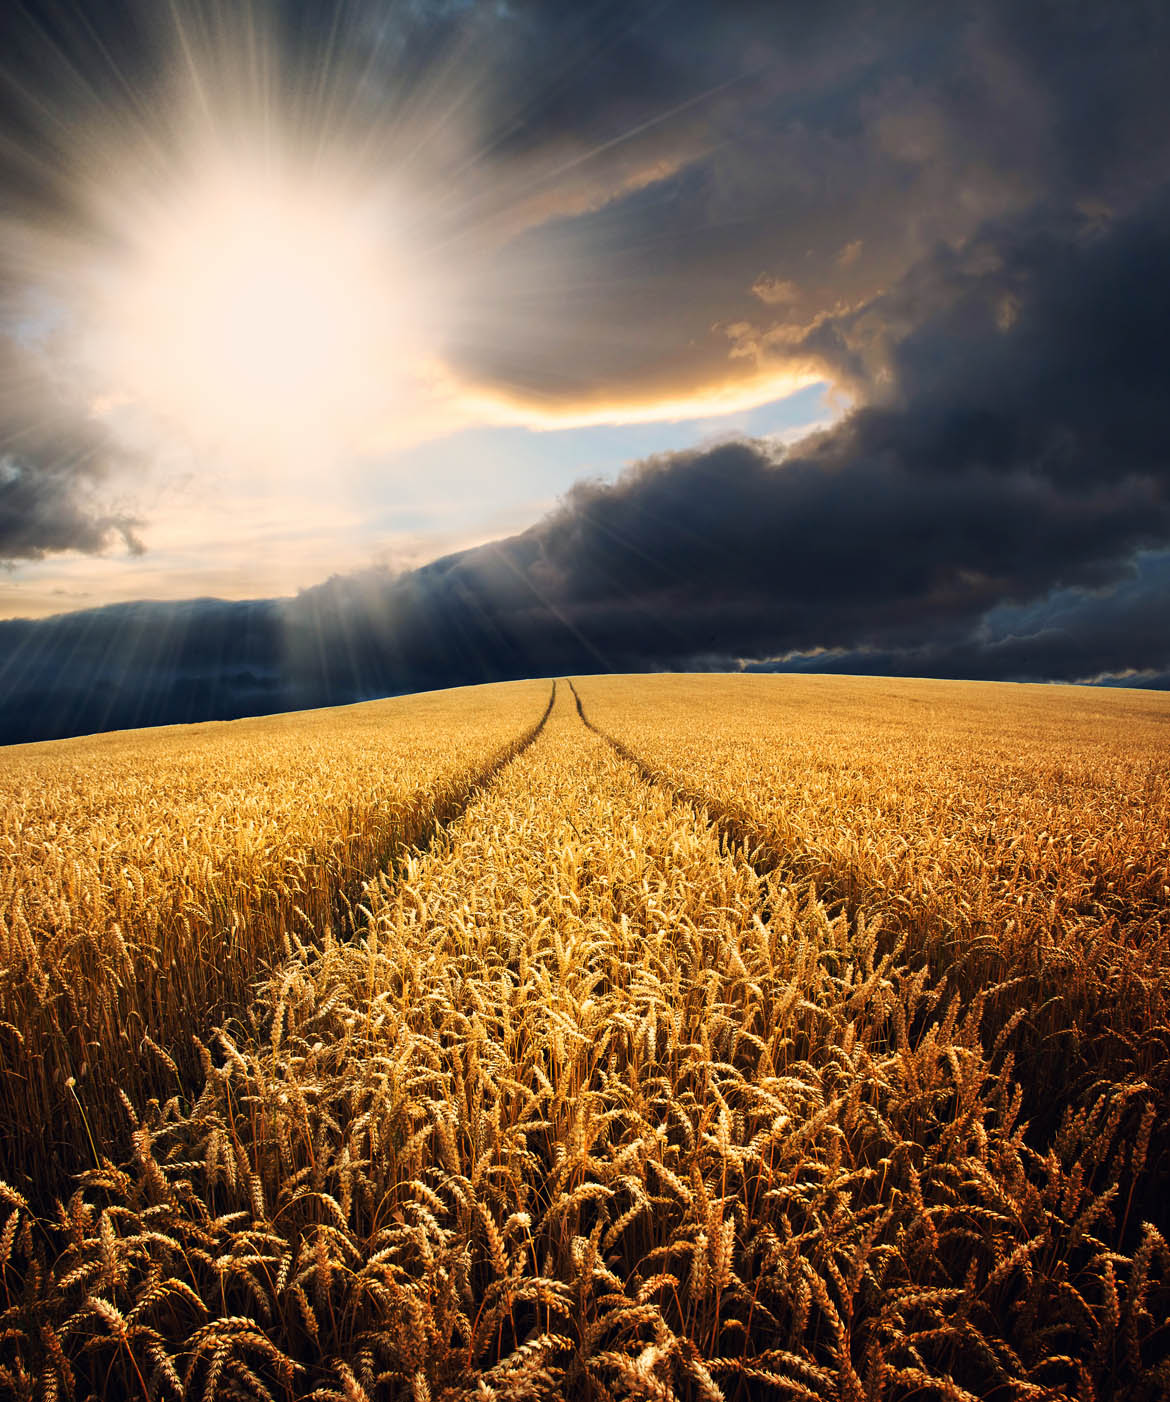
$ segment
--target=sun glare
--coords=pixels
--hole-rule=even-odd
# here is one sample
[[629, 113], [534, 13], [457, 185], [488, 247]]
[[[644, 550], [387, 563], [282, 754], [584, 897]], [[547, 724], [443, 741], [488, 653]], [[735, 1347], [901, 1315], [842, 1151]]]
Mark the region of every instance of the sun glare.
[[362, 289], [337, 263], [339, 250], [331, 248], [324, 233], [305, 220], [289, 220], [280, 211], [253, 203], [227, 212], [218, 231], [200, 230], [167, 251], [147, 283], [147, 299], [170, 324], [176, 361], [205, 377], [212, 372], [216, 396], [230, 403], [238, 395], [244, 403], [278, 398], [284, 408], [294, 397], [308, 392], [344, 358], [360, 332]]
[[406, 362], [418, 349], [422, 314], [418, 279], [409, 277], [402, 253], [391, 246], [384, 221], [324, 182], [296, 182], [234, 172], [196, 183], [136, 227], [129, 252], [100, 278], [93, 346], [111, 389], [96, 406], [132, 404], [184, 432], [190, 440], [254, 459], [284, 459], [289, 452], [351, 447], [393, 403]]

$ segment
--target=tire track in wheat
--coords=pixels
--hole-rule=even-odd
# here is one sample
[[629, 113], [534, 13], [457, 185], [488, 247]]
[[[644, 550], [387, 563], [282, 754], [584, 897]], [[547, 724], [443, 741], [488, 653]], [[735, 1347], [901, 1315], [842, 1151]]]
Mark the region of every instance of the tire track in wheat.
[[[737, 852], [764, 878], [774, 872], [785, 873], [793, 883], [798, 879], [795, 864], [776, 848], [762, 841], [758, 828], [708, 794], [692, 790], [674, 780], [664, 771], [653, 766], [615, 736], [595, 724], [586, 713], [580, 695], [570, 678], [568, 683], [575, 702], [577, 713], [583, 724], [630, 764], [646, 782], [661, 787], [677, 802], [690, 805], [719, 831], [729, 850]], [[856, 914], [856, 907], [845, 902], [850, 917]]]
[[[197, 1085], [202, 1074], [189, 1034], [208, 1034], [219, 1021], [245, 1017], [255, 981], [296, 946], [352, 931], [357, 904], [368, 881], [434, 839], [512, 759], [535, 741], [553, 708], [555, 681], [542, 714], [532, 725], [536, 704], [515, 714], [518, 736], [497, 712], [472, 710], [486, 738], [442, 756], [408, 721], [403, 728], [362, 718], [395, 712], [393, 703], [203, 729], [153, 732], [24, 748], [33, 787], [45, 790], [23, 815], [16, 794], [6, 810], [0, 794], [0, 832], [10, 866], [0, 876], [0, 1164], [4, 1177], [47, 1212], [78, 1170], [125, 1146], [122, 1089], [141, 1101]], [[281, 772], [249, 750], [259, 732], [272, 750], [283, 725], [290, 766]], [[323, 720], [338, 732], [320, 745], [321, 761], [307, 764], [296, 748], [312, 730], [319, 740]], [[110, 778], [102, 747], [112, 747], [127, 781], [125, 794]], [[395, 755], [386, 733], [405, 735], [404, 749]], [[354, 737], [359, 724], [371, 725], [369, 745]], [[213, 746], [224, 768], [209, 761], [200, 746]], [[461, 721], [460, 699], [455, 695], [449, 719]], [[61, 793], [62, 815], [54, 816], [52, 794]], [[390, 767], [380, 771], [374, 761], [385, 753]]]

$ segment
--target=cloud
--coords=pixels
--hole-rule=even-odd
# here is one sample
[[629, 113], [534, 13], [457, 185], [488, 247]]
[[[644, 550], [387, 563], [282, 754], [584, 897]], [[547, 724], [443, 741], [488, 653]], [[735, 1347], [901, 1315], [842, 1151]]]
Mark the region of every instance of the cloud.
[[1101, 591], [1075, 589], [1057, 590], [1032, 605], [996, 607], [970, 628], [960, 624], [901, 646], [817, 650], [747, 663], [745, 670], [827, 672], [1043, 682], [1056, 680], [1163, 689], [1170, 687], [1170, 642], [1165, 629], [1166, 602], [1170, 595], [1170, 551], [1143, 553], [1117, 586]]
[[[840, 470], [827, 488], [825, 463], [779, 461], [756, 446], [742, 443], [648, 462], [613, 486], [581, 485], [554, 515], [523, 534], [395, 576], [381, 569], [334, 579], [291, 600], [121, 605], [35, 622], [0, 622], [0, 738], [7, 742], [95, 730], [262, 713], [519, 676], [667, 668], [799, 670], [1044, 680], [1120, 679], [1127, 685], [1161, 685], [1170, 663], [1163, 611], [1170, 582], [1170, 551], [1141, 553], [1135, 565], [1120, 565], [1092, 546], [1072, 569], [1063, 557], [1091, 539], [1091, 508], [988, 473], [920, 495], [904, 475], [871, 463], [866, 470]], [[1143, 500], [1121, 491], [1109, 515], [1113, 549], [1121, 554], [1149, 535]], [[1053, 572], [1085, 583], [1051, 588]], [[1037, 560], [1032, 543], [1046, 538], [1051, 554]], [[1003, 604], [1005, 589], [1032, 603]]]
[[752, 285], [751, 291], [758, 299], [768, 305], [789, 304], [800, 300], [800, 291], [796, 283], [790, 280], [782, 280], [761, 274]]
[[63, 384], [56, 380], [44, 350], [0, 333], [0, 563], [40, 558], [47, 553], [72, 550], [98, 554], [118, 539], [130, 550], [142, 549], [133, 531], [139, 522], [102, 502], [101, 489], [109, 466], [110, 446], [107, 435]]
[[65, 614], [45, 620], [0, 621], [0, 737], [7, 743], [103, 730], [271, 712], [285, 708], [283, 701], [292, 694], [280, 673], [279, 605], [269, 601], [194, 600], [178, 603], [123, 604]]
[[[1164, 169], [1170, 149], [1170, 97], [1161, 76], [1169, 21], [1158, 6], [1122, 7], [1104, 24], [1093, 8], [987, 0], [954, 8], [836, 3], [804, 8], [742, 0], [714, 6], [699, 0], [635, 0], [580, 7], [552, 0], [482, 3], [312, 5], [283, 0], [253, 36], [234, 34], [219, 15], [186, 26], [185, 42], [207, 67], [221, 136], [249, 116], [246, 52], [271, 68], [272, 86], [252, 95], [267, 122], [287, 111], [293, 128], [316, 132], [322, 151], [371, 152], [370, 183], [400, 175], [422, 255], [440, 249], [445, 272], [463, 288], [439, 351], [465, 384], [547, 409], [679, 397], [751, 369], [728, 360], [725, 339], [711, 329], [759, 310], [753, 288], [763, 267], [774, 285], [797, 284], [810, 315], [888, 287], [938, 240], [962, 241], [987, 218], [1022, 211], [1041, 199], [1122, 209]], [[11, 138], [0, 147], [0, 179], [26, 217], [87, 234], [105, 202], [79, 164], [104, 171], [138, 151], [144, 168], [173, 179], [187, 114], [170, 99], [167, 60], [178, 50], [169, 9], [103, 6], [100, 52], [80, 4], [56, 7], [9, 7], [0, 21], [0, 44], [20, 82], [0, 83], [0, 111]]]
[[[559, 178], [567, 189], [580, 177], [603, 184], [624, 143], [605, 144], [634, 129], [646, 162], [670, 149], [669, 174], [638, 189], [625, 189], [614, 170], [611, 200], [512, 232], [486, 260], [446, 349], [461, 376], [527, 404], [628, 403], [671, 389], [675, 397], [735, 373], [749, 379], [755, 368], [748, 357], [731, 358], [722, 327], [755, 320], [761, 301], [783, 304], [795, 286], [805, 322], [873, 299], [942, 247], [959, 249], [990, 221], [1016, 219], [1040, 208], [1106, 210], [1119, 217], [1150, 197], [1170, 162], [1170, 93], [1161, 76], [1170, 16], [1156, 7], [1127, 7], [1104, 23], [1093, 8], [984, 2], [944, 11], [911, 6], [837, 5], [799, 14], [784, 6], [672, 6], [669, 35], [652, 44], [641, 17], [559, 83], [548, 111], [537, 101], [525, 126], [524, 160], [539, 150], [542, 119], [549, 147], [595, 153]], [[644, 130], [640, 123], [732, 76], [736, 79], [689, 116]], [[519, 148], [507, 142], [487, 162], [502, 191]], [[534, 30], [555, 47], [556, 21], [536, 5], [525, 9]], [[654, 52], [653, 81], [640, 93], [637, 63], [646, 46]]]
[[[322, 161], [335, 150], [371, 153], [367, 186], [398, 178], [403, 198], [390, 202], [419, 237], [411, 263], [422, 273], [434, 258], [456, 295], [422, 352], [439, 357], [468, 400], [560, 422], [649, 413], [657, 401], [683, 403], [719, 386], [759, 397], [775, 388], [718, 328], [751, 321], [770, 299], [798, 287], [804, 322], [868, 300], [899, 281], [940, 243], [957, 248], [989, 219], [1015, 217], [1041, 204], [1125, 212], [1161, 179], [1170, 159], [1170, 91], [1162, 78], [1170, 15], [1158, 5], [1116, 7], [1105, 21], [1098, 7], [977, 0], [953, 8], [840, 0], [811, 9], [746, 0], [622, 0], [581, 7], [550, 0], [328, 5], [282, 0], [248, 42], [201, 5], [191, 4], [184, 38], [206, 65], [221, 137], [250, 114], [245, 53], [270, 68], [271, 85], [251, 95], [266, 120], [316, 133]], [[128, 149], [171, 180], [184, 133], [168, 95], [168, 58], [177, 51], [170, 6], [148, 23], [140, 6], [103, 6], [99, 54], [81, 4], [10, 7], [0, 38], [21, 81], [0, 85], [1, 112], [13, 137], [0, 148], [0, 177], [28, 216], [91, 233], [95, 207], [105, 207], [77, 166], [118, 169]]]

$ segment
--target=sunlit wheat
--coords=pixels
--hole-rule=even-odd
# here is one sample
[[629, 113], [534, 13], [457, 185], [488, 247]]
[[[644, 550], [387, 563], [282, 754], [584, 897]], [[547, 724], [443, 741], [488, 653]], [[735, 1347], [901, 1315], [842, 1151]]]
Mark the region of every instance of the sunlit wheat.
[[[1079, 733], [1075, 701], [1054, 694], [1047, 717], [1069, 716], [1067, 739], [1034, 728], [1028, 698], [904, 685], [933, 708], [930, 729], [904, 728], [898, 700], [843, 681], [830, 700], [771, 679], [661, 679], [577, 681], [587, 729], [566, 683], [533, 741], [548, 684], [448, 698], [441, 713], [384, 712], [381, 764], [409, 730], [433, 772], [466, 774], [504, 752], [515, 756], [389, 864], [371, 860], [346, 924], [318, 909], [229, 1022], [198, 1040], [150, 1031], [149, 1060], [174, 1089], [117, 1097], [122, 1153], [84, 1172], [55, 1208], [0, 1186], [0, 1382], [15, 1396], [363, 1399], [560, 1398], [1061, 1399], [1157, 1402], [1170, 1389], [1170, 1251], [1164, 1238], [1168, 1088], [1166, 985], [1165, 707], [1109, 697], [1115, 730], [1099, 742]], [[323, 718], [339, 790], [349, 794], [366, 756]], [[71, 866], [38, 881], [71, 901]], [[108, 1085], [115, 1073], [99, 1045], [89, 1077]], [[79, 1120], [69, 1147], [79, 1168], [90, 1151]], [[134, 951], [143, 932], [127, 920], [120, 935]], [[218, 945], [192, 934], [192, 959]], [[28, 1065], [28, 1036], [6, 1065]], [[315, 832], [338, 821], [322, 804]]]

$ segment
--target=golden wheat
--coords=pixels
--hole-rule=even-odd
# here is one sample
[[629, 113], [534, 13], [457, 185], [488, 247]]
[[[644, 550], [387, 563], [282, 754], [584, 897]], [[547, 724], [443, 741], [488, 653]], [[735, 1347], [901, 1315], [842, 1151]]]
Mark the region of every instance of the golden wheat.
[[[1066, 1100], [1106, 1079], [1158, 1083], [1158, 1125], [1170, 1130], [1170, 705], [1157, 693], [1088, 691], [1076, 688], [824, 677], [643, 677], [639, 679], [589, 678], [577, 684], [586, 714], [648, 772], [704, 807], [728, 833], [756, 850], [756, 856], [850, 911], [862, 908], [908, 939], [908, 952], [968, 995], [1002, 984], [984, 1022], [992, 1037], [1003, 1033], [1035, 1095], [1025, 1112], [1033, 1119], [1059, 1117]], [[1030, 1010], [1027, 1020], [1007, 1027], [1022, 1005]], [[1170, 1154], [1170, 1137], [1159, 1138], [1159, 1151]]]
[[[343, 923], [365, 875], [426, 834], [538, 722], [550, 685], [540, 682], [428, 695], [263, 720], [197, 725], [19, 747], [4, 752], [0, 804], [0, 1049], [6, 1073], [0, 1092], [0, 1169], [20, 1187], [54, 1179], [58, 1160], [75, 1170], [124, 1122], [119, 1087], [143, 1104], [148, 1094], [172, 1095], [192, 1063], [190, 1035], [245, 1011], [255, 979], [297, 941], [313, 942], [325, 928]], [[43, 1127], [43, 1138], [29, 1136], [29, 1126]]]
[[[256, 988], [248, 1010], [196, 1046], [201, 1073], [163, 1104], [126, 1095], [127, 1153], [86, 1172], [48, 1218], [16, 1188], [0, 1187], [0, 1383], [15, 1396], [376, 1399], [547, 1398], [1068, 1399], [1155, 1402], [1170, 1390], [1170, 1271], [1158, 1149], [1165, 1092], [1164, 989], [1131, 982], [1158, 969], [1166, 906], [1150, 885], [1151, 863], [1165, 880], [1163, 759], [1146, 733], [1170, 708], [1122, 697], [1101, 701], [1120, 729], [1094, 757], [1076, 731], [1068, 752], [990, 691], [979, 724], [926, 683], [935, 735], [917, 737], [861, 683], [853, 735], [843, 682], [838, 715], [763, 677], [738, 692], [740, 734], [714, 699], [738, 680], [590, 679], [577, 683], [585, 716], [638, 759], [586, 728], [564, 683], [545, 727], [418, 850], [369, 874], [347, 929], [324, 918]], [[1143, 1005], [1112, 1010], [1121, 1037], [1076, 1059], [1064, 1014], [1030, 1001], [1058, 955], [1075, 1010], [1141, 985]], [[1124, 813], [1136, 860], [1095, 907], [1066, 900], [1038, 935], [1036, 884], [1080, 891]], [[1024, 833], [1025, 858], [1006, 857], [969, 830], [977, 811], [992, 834]], [[1051, 1028], [1068, 1063], [1067, 1079], [1040, 1084]], [[1101, 951], [1124, 932], [1132, 957], [1122, 977]], [[541, 693], [530, 690], [510, 735], [533, 729]], [[892, 792], [912, 793], [935, 817], [912, 822]], [[967, 880], [982, 869], [986, 888], [976, 925]], [[1056, 764], [1083, 790], [1052, 798]], [[181, 1054], [177, 1042], [158, 1042], [155, 1062]], [[1032, 826], [1047, 802], [1049, 843]]]

